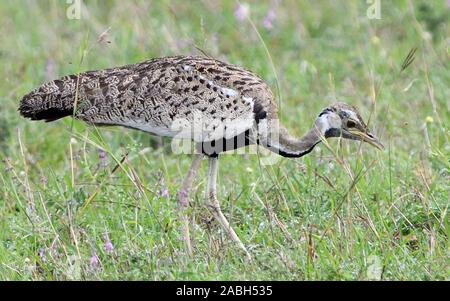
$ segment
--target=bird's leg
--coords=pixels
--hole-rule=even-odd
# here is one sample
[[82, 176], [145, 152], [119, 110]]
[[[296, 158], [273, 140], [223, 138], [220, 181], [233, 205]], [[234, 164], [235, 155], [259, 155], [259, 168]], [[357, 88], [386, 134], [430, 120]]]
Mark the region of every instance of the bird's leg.
[[190, 257], [193, 254], [192, 249], [190, 237], [189, 224], [189, 219], [187, 213], [187, 208], [189, 204], [189, 195], [195, 175], [200, 165], [203, 154], [194, 154], [192, 162], [180, 188], [177, 193], [177, 202], [179, 210], [180, 219], [182, 224], [182, 233], [185, 244], [186, 250]]
[[223, 229], [229, 234], [232, 239], [245, 253], [248, 259], [251, 260], [251, 256], [244, 245], [239, 238], [223, 214], [221, 210], [220, 205], [217, 198], [216, 190], [216, 186], [218, 167], [218, 157], [209, 157], [209, 162], [207, 179], [206, 198], [206, 204], [208, 208], [212, 213], [215, 219], [218, 220]]

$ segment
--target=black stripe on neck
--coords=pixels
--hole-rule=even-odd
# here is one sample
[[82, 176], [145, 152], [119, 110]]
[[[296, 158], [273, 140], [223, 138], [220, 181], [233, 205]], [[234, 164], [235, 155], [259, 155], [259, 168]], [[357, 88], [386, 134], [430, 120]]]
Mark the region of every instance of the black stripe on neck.
[[257, 101], [256, 102], [255, 100], [253, 109], [254, 117], [256, 124], [259, 124], [260, 120], [267, 118], [267, 113], [264, 109], [262, 105]]
[[[276, 153], [284, 157], [291, 158], [296, 158], [301, 157], [311, 152], [314, 148], [320, 141], [318, 141], [312, 146], [308, 149], [302, 152], [298, 153], [291, 153], [283, 151], [279, 149], [276, 149]], [[269, 145], [266, 147], [274, 149]]]
[[322, 117], [321, 116], [330, 112], [333, 112], [333, 110], [329, 108], [325, 108], [318, 116], [318, 117]]
[[330, 128], [325, 131], [324, 136], [326, 138], [335, 137], [339, 137], [341, 133], [341, 131], [339, 129], [335, 128]]

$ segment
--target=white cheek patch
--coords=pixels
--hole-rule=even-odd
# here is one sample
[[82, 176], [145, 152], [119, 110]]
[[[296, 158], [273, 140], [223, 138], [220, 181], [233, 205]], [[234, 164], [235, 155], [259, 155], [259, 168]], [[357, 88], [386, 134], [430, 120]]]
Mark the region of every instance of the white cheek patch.
[[325, 114], [317, 118], [316, 125], [317, 126], [319, 130], [322, 135], [325, 135], [325, 133], [330, 127], [328, 120], [328, 114]]
[[330, 128], [341, 128], [342, 122], [340, 117], [336, 115], [329, 115], [328, 117], [328, 121]]
[[334, 114], [325, 114], [319, 117], [318, 117], [315, 124], [323, 136], [327, 131], [328, 130], [333, 128], [337, 129], [340, 129], [342, 124], [340, 117]]

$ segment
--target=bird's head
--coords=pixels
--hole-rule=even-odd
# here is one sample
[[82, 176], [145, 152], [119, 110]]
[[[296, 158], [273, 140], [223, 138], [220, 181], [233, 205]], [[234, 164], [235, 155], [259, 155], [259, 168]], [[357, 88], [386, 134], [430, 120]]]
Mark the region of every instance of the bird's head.
[[342, 137], [348, 139], [364, 141], [376, 147], [380, 150], [384, 148], [380, 141], [372, 134], [363, 120], [355, 107], [347, 104], [338, 102], [333, 104], [322, 110], [315, 122], [315, 126], [322, 134], [325, 138], [334, 137]]

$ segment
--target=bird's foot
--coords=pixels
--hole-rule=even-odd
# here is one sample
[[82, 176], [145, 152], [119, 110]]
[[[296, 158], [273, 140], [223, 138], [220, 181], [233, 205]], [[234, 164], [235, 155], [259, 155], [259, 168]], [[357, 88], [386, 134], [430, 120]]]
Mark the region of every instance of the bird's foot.
[[241, 250], [245, 253], [247, 260], [252, 261], [252, 257], [245, 246], [240, 239], [234, 230], [231, 226], [226, 218], [223, 214], [220, 208], [220, 207], [210, 204], [208, 207], [209, 211], [210, 210], [214, 217], [219, 223], [222, 227], [227, 233], [234, 242], [238, 245]]

